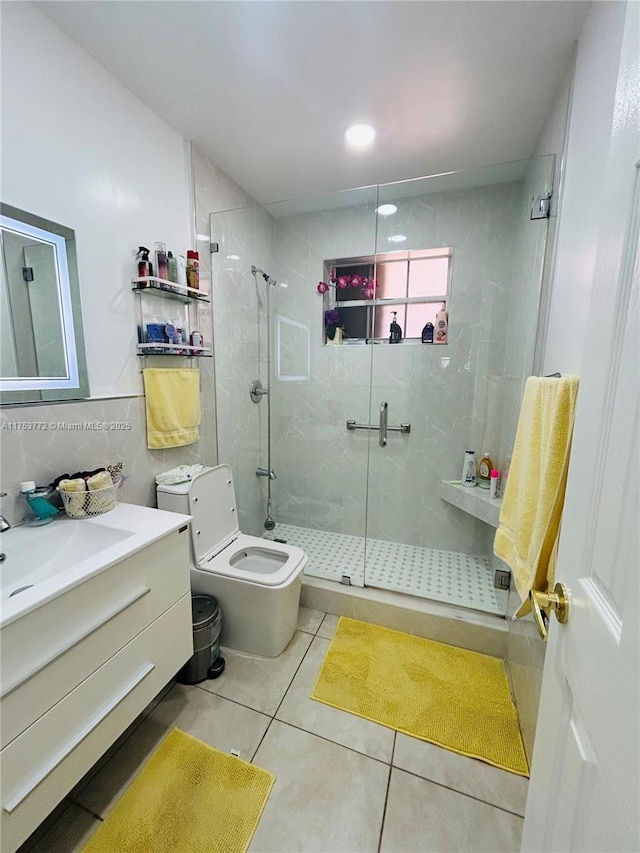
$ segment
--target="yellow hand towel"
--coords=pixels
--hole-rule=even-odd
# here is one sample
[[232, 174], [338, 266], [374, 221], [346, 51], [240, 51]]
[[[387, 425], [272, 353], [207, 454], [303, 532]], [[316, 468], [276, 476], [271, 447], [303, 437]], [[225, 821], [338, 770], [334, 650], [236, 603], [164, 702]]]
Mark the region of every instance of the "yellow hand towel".
[[188, 445], [198, 441], [201, 417], [200, 394], [200, 373], [198, 369], [147, 368], [143, 371], [146, 401], [147, 433], [148, 448], [155, 449]]
[[494, 553], [511, 567], [516, 588], [523, 602], [515, 616], [525, 615], [530, 609], [528, 598], [530, 589], [545, 591], [553, 587], [556, 550], [565, 491], [578, 386], [578, 377], [547, 378], [531, 377], [526, 382], [516, 434], [514, 450], [494, 543]]

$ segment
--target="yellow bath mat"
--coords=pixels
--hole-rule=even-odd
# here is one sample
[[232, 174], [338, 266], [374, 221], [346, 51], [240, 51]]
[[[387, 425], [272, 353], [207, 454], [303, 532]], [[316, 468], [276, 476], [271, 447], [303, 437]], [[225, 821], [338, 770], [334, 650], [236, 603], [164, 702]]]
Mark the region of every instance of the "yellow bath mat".
[[401, 732], [483, 761], [522, 776], [529, 775], [515, 707], [512, 701], [503, 661], [496, 658], [363, 622], [341, 617], [312, 694], [312, 698]]
[[175, 728], [161, 744], [85, 847], [83, 853], [174, 853], [181, 851], [192, 853], [242, 853], [246, 851], [257, 826], [275, 779], [269, 772], [213, 748]]

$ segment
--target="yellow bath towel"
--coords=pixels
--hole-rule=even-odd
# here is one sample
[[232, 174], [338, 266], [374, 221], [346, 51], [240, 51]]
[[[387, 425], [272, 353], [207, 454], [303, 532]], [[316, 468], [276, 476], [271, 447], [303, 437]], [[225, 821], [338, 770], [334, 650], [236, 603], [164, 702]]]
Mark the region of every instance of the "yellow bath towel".
[[530, 611], [528, 596], [531, 589], [543, 591], [553, 587], [556, 549], [564, 498], [578, 386], [578, 377], [547, 378], [531, 377], [526, 382], [516, 434], [514, 450], [494, 543], [494, 553], [511, 567], [516, 588], [523, 602], [516, 616], [524, 615]]
[[199, 426], [201, 419], [200, 390], [200, 371], [196, 369], [148, 368], [143, 371], [146, 401], [147, 441], [149, 449], [167, 448], [192, 444], [199, 439]]

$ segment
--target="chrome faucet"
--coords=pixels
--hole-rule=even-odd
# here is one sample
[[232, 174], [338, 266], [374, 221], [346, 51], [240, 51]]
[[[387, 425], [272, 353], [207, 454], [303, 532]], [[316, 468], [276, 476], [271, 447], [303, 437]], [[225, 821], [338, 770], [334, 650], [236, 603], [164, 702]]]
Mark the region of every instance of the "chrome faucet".
[[[11, 528], [10, 522], [2, 515], [0, 515], [0, 532], [3, 532]], [[0, 493], [0, 497], [6, 497], [8, 493]]]
[[278, 479], [273, 469], [268, 470], [259, 466], [256, 470], [256, 477], [267, 477], [271, 480]]

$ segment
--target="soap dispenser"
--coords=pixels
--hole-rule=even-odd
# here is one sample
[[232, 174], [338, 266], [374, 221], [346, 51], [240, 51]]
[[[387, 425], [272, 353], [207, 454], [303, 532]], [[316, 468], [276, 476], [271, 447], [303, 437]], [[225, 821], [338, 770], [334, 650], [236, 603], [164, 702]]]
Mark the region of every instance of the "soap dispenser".
[[397, 322], [397, 312], [392, 312], [393, 318], [390, 327], [390, 331], [389, 342], [392, 344], [399, 343], [402, 338], [402, 330], [400, 326]]

